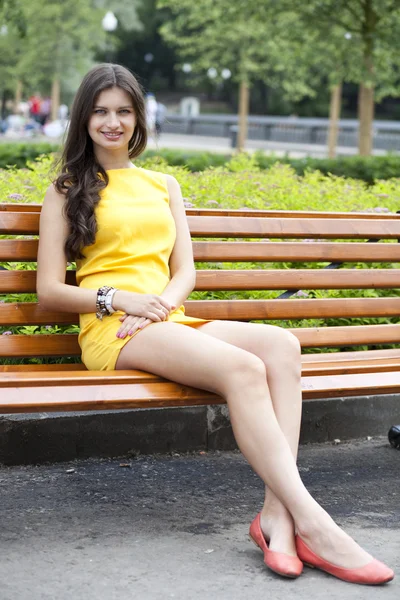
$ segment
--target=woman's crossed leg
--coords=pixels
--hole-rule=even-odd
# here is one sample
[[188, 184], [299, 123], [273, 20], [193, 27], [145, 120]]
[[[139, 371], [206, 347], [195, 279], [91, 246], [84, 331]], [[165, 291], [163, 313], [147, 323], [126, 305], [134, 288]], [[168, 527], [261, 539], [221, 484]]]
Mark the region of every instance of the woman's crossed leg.
[[[373, 558], [338, 527], [305, 489], [298, 472], [295, 458], [298, 442], [300, 367], [298, 345], [288, 333], [279, 328], [264, 325], [216, 322], [203, 325], [197, 329], [171, 322], [153, 323], [135, 336], [122, 348], [116, 365], [116, 369], [139, 369], [156, 374], [179, 383], [215, 392], [227, 400], [233, 431], [240, 450], [273, 494], [271, 504], [279, 515], [282, 505], [293, 519], [294, 527], [312, 550], [328, 561], [347, 568], [362, 567]], [[296, 419], [287, 419], [286, 413], [291, 404], [296, 407]], [[289, 405], [280, 404], [283, 397], [290, 395], [292, 390], [296, 397], [287, 401]], [[297, 364], [291, 367], [292, 375], [288, 373], [288, 364], [294, 356]], [[281, 373], [275, 364], [274, 356], [282, 360]], [[264, 514], [268, 517], [268, 495]], [[275, 395], [274, 403], [270, 391]]]

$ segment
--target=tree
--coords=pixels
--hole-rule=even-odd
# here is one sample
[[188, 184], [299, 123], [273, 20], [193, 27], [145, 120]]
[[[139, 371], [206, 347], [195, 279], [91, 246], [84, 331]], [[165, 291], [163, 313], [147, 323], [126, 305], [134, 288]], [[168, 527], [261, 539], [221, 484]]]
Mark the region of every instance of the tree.
[[332, 38], [332, 32], [338, 33], [342, 40], [347, 37], [348, 52], [352, 60], [352, 69], [346, 80], [359, 83], [359, 101], [358, 105], [359, 123], [359, 154], [370, 155], [372, 148], [372, 126], [374, 110], [374, 100], [389, 95], [400, 96], [400, 79], [399, 75], [400, 57], [397, 47], [400, 30], [400, 0], [307, 0], [288, 0], [286, 4], [287, 10], [295, 10], [298, 14], [305, 31], [317, 32], [326, 45]]
[[[102, 20], [107, 10], [115, 10], [118, 17], [120, 27], [133, 30], [140, 28], [136, 7], [142, 0], [135, 0], [128, 3], [118, 0], [62, 0], [48, 0], [43, 4], [41, 0], [0, 0], [0, 13], [2, 20], [20, 33], [17, 44], [18, 50], [18, 59], [13, 62], [12, 72], [14, 79], [21, 82], [31, 90], [52, 90], [52, 119], [57, 117], [61, 88], [70, 95], [78, 87], [80, 78], [94, 63], [95, 53], [106, 46], [107, 33], [102, 29]], [[14, 82], [14, 88], [19, 87]]]
[[236, 0], [158, 0], [158, 8], [169, 8], [172, 17], [160, 28], [161, 36], [176, 49], [181, 61], [190, 63], [194, 73], [205, 73], [211, 67], [217, 68], [220, 73], [223, 68], [231, 70], [233, 80], [239, 84], [239, 131], [237, 143], [238, 149], [242, 149], [247, 135], [247, 120], [249, 101], [249, 91], [254, 81], [262, 79], [273, 87], [285, 73], [283, 93], [299, 98], [313, 93], [312, 88], [307, 82], [307, 73], [302, 64], [291, 50], [291, 28], [295, 20], [295, 15], [280, 11], [274, 0], [267, 0], [262, 3], [251, 0], [247, 0], [246, 5]]

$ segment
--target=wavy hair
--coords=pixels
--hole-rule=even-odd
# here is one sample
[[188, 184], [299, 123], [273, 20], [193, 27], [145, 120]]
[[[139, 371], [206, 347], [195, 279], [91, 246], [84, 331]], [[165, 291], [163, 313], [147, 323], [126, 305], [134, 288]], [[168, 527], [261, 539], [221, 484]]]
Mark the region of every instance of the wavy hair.
[[69, 128], [61, 157], [58, 163], [59, 174], [54, 182], [55, 189], [66, 196], [64, 214], [69, 224], [69, 233], [65, 243], [65, 253], [69, 262], [84, 258], [83, 248], [94, 243], [97, 230], [97, 224], [94, 210], [100, 199], [100, 192], [108, 185], [109, 179], [106, 172], [96, 159], [92, 140], [88, 132], [88, 123], [97, 98], [102, 91], [114, 87], [121, 88], [131, 96], [136, 118], [136, 125], [128, 146], [129, 156], [132, 159], [140, 155], [146, 147], [147, 135], [145, 104], [142, 88], [131, 72], [122, 66], [114, 64], [100, 64], [89, 71], [83, 79], [75, 96], [71, 110]]

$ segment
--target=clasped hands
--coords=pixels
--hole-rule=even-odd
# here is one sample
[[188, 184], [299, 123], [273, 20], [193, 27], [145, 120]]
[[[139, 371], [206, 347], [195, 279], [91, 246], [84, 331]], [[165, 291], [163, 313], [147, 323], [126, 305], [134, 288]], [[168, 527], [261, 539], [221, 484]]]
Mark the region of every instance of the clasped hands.
[[116, 310], [122, 310], [126, 313], [119, 318], [122, 324], [117, 333], [116, 336], [123, 339], [128, 335], [133, 335], [138, 329], [142, 329], [152, 322], [159, 322], [167, 320], [169, 315], [176, 307], [160, 296], [153, 294], [145, 294], [125, 292], [119, 290], [115, 293], [113, 305]]

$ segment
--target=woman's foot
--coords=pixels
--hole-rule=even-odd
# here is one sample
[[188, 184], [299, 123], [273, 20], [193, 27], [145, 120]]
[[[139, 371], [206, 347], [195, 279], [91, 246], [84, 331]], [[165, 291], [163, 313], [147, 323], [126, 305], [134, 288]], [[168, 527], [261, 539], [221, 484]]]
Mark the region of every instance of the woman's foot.
[[261, 528], [261, 513], [259, 513], [251, 523], [249, 533], [251, 539], [262, 551], [264, 555], [264, 563], [274, 572], [282, 576], [290, 578], [296, 578], [303, 572], [303, 564], [296, 555], [292, 556], [285, 553], [274, 551], [270, 549], [263, 532]]
[[372, 561], [373, 557], [359, 546], [348, 534], [343, 531], [324, 510], [320, 508], [321, 512], [318, 519], [303, 526], [298, 526], [298, 533], [300, 537], [309, 548], [317, 555], [329, 562], [337, 566], [349, 569], [356, 569], [364, 566]]
[[388, 567], [380, 561], [373, 559], [363, 566], [358, 568], [351, 568], [339, 567], [325, 560], [316, 554], [305, 544], [297, 534], [296, 539], [296, 545], [299, 557], [306, 565], [314, 568], [318, 568], [338, 578], [348, 582], [367, 585], [380, 585], [390, 582], [394, 577], [394, 572]]
[[293, 520], [289, 512], [281, 504], [278, 506], [264, 506], [260, 514], [260, 521], [261, 529], [271, 551], [282, 553], [291, 556], [297, 556], [294, 526]]

